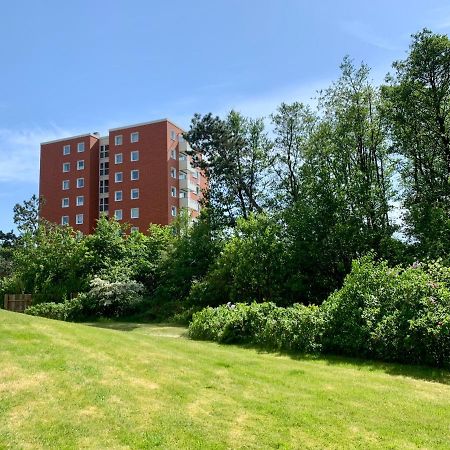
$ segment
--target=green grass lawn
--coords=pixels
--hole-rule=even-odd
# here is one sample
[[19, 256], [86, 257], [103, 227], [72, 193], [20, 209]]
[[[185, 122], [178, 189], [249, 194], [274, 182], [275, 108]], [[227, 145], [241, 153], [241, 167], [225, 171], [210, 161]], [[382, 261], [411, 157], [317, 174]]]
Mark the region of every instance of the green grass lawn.
[[374, 363], [338, 358], [295, 358], [259, 352], [255, 350], [188, 340], [183, 328], [125, 323], [92, 326], [59, 322], [12, 313], [0, 310], [0, 448], [105, 449], [148, 448], [159, 447], [164, 449], [288, 448], [450, 448], [450, 373], [431, 369]]

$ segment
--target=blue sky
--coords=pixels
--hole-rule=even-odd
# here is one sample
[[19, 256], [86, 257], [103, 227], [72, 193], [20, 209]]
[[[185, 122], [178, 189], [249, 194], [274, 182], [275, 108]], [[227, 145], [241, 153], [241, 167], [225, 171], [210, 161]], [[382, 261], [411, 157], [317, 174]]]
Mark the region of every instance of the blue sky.
[[67, 136], [97, 131], [103, 133], [116, 126], [168, 117], [186, 128], [194, 112], [223, 114], [233, 108], [252, 116], [268, 116], [280, 102], [302, 101], [308, 102], [318, 89], [327, 87], [339, 74], [338, 65], [347, 53], [358, 63], [363, 60], [372, 67], [374, 80], [381, 82], [393, 61], [406, 56], [411, 34], [426, 26], [441, 34], [450, 32], [450, 1], [364, 1], [222, 0], [165, 1], [161, 0], [74, 0], [70, 1], [38, 0], [2, 1], [0, 20], [0, 56], [3, 64], [0, 73], [0, 231], [13, 228], [12, 207], [38, 191], [39, 157], [39, 142]]

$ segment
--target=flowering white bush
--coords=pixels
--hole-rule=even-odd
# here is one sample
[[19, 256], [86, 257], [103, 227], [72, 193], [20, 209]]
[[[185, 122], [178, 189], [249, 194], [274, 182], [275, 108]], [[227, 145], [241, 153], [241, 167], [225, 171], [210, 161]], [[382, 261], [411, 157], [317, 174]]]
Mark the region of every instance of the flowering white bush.
[[118, 317], [131, 310], [135, 307], [143, 300], [144, 286], [140, 283], [133, 280], [119, 281], [111, 282], [95, 276], [90, 283], [90, 290], [87, 295], [89, 303], [89, 307], [96, 315], [100, 315], [106, 317]]

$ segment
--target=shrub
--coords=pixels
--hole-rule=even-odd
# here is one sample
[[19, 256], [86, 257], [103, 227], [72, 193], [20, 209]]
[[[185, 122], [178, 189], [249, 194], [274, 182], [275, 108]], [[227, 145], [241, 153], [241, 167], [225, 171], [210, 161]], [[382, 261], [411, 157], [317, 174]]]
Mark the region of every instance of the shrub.
[[372, 256], [367, 256], [353, 263], [352, 272], [346, 277], [343, 287], [332, 295], [322, 306], [326, 327], [324, 337], [324, 351], [367, 357], [373, 357], [389, 361], [450, 366], [450, 269], [442, 266], [439, 262], [412, 266], [407, 268], [397, 267], [389, 268], [386, 262], [375, 262]]
[[323, 330], [323, 322], [319, 308], [314, 306], [295, 305], [288, 308], [281, 308], [272, 303], [267, 302], [259, 304], [254, 302], [250, 305], [241, 303], [231, 306], [222, 306], [214, 308], [209, 307], [193, 315], [193, 319], [189, 327], [189, 336], [195, 339], [201, 339], [212, 340], [223, 343], [248, 343], [270, 349], [313, 353], [319, 351], [321, 347], [320, 341]]
[[90, 289], [88, 293], [80, 296], [83, 304], [83, 309], [86, 316], [108, 317], [109, 318], [122, 316], [133, 312], [136, 308], [143, 300], [144, 288], [142, 284], [132, 280], [119, 281], [111, 282], [95, 276], [90, 283]]
[[28, 307], [25, 311], [26, 314], [36, 316], [44, 317], [55, 320], [70, 321], [80, 319], [83, 315], [83, 305], [78, 297], [71, 300], [66, 300], [61, 303], [42, 303]]

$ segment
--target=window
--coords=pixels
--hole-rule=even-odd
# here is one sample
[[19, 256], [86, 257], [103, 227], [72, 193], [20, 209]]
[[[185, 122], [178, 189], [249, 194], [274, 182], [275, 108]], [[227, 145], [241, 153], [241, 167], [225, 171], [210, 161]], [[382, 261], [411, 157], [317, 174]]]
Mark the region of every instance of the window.
[[130, 137], [131, 143], [135, 143], [139, 141], [139, 132], [134, 132], [132, 133], [131, 133]]
[[77, 163], [77, 170], [84, 170], [85, 166], [84, 164], [84, 160], [78, 160]]
[[186, 180], [187, 178], [187, 174], [184, 172], [180, 172], [179, 179], [182, 180]]
[[172, 206], [171, 209], [171, 213], [172, 217], [175, 217], [177, 214], [177, 208], [174, 206]]
[[68, 190], [70, 187], [70, 181], [68, 180], [63, 180], [62, 185], [62, 189], [64, 190]]
[[76, 206], [83, 206], [84, 204], [84, 196], [77, 196], [76, 199]]
[[138, 199], [139, 197], [139, 189], [137, 188], [133, 188], [135, 189], [131, 189], [131, 199]]
[[115, 201], [122, 201], [123, 195], [122, 196], [122, 191], [115, 191]]
[[69, 198], [63, 198], [62, 201], [62, 208], [66, 208], [69, 207]]
[[116, 172], [115, 175], [115, 182], [118, 183], [123, 181], [123, 173], [121, 172]]
[[61, 219], [61, 225], [68, 225], [69, 223], [69, 216], [62, 216]]
[[123, 139], [122, 135], [118, 135], [116, 136], [115, 137], [115, 145], [122, 145], [123, 141]]
[[184, 161], [187, 160], [187, 155], [185, 154], [180, 154], [179, 159], [180, 161]]
[[84, 178], [77, 178], [77, 188], [83, 188], [84, 186]]
[[139, 208], [131, 208], [131, 219], [135, 219], [139, 218]]
[[131, 227], [130, 231], [132, 232], [130, 233], [139, 232], [139, 227]]
[[105, 213], [103, 212], [108, 212], [109, 206], [109, 199], [107, 198], [100, 198], [99, 209], [99, 211]]
[[139, 170], [131, 170], [131, 180], [134, 181], [139, 179]]
[[100, 176], [105, 176], [109, 174], [109, 162], [101, 162], [100, 165], [100, 173], [99, 171]]
[[170, 173], [171, 177], [176, 179], [177, 175], [177, 173], [176, 169], [172, 167], [170, 170]]
[[185, 191], [181, 191], [179, 197], [182, 198], [187, 198], [187, 192]]
[[70, 153], [70, 145], [64, 145], [63, 148], [63, 155], [69, 155]]
[[119, 210], [115, 210], [114, 212], [114, 216], [116, 220], [122, 220], [123, 214], [122, 215], [122, 211], [121, 209]]
[[132, 151], [131, 154], [131, 161], [138, 161], [139, 159], [139, 151], [135, 150], [137, 151]]
[[176, 187], [171, 187], [171, 195], [172, 197], [176, 197], [177, 195], [177, 191]]
[[104, 194], [109, 192], [109, 180], [100, 180], [100, 186], [99, 190], [100, 194]]
[[82, 224], [83, 224], [84, 220], [84, 214], [77, 214], [76, 217], [76, 223], [77, 225]]
[[176, 160], [177, 158], [176, 153], [176, 149], [172, 149], [170, 153], [171, 155], [171, 159], [172, 159]]
[[199, 175], [200, 174], [196, 171], [194, 172], [193, 172], [192, 176], [197, 179]]
[[121, 164], [123, 161], [123, 154], [121, 153], [117, 153], [119, 154], [115, 154], [115, 164]]
[[173, 130], [171, 130], [170, 134], [171, 140], [176, 140], [176, 132]]
[[84, 142], [80, 142], [78, 143], [77, 144], [77, 152], [84, 152], [85, 150], [85, 144]]
[[104, 145], [100, 146], [100, 158], [108, 158], [109, 156], [109, 145]]
[[70, 170], [70, 163], [63, 163], [63, 172], [69, 172]]
[[196, 186], [196, 194], [199, 195], [200, 193], [200, 187], [198, 186]]

